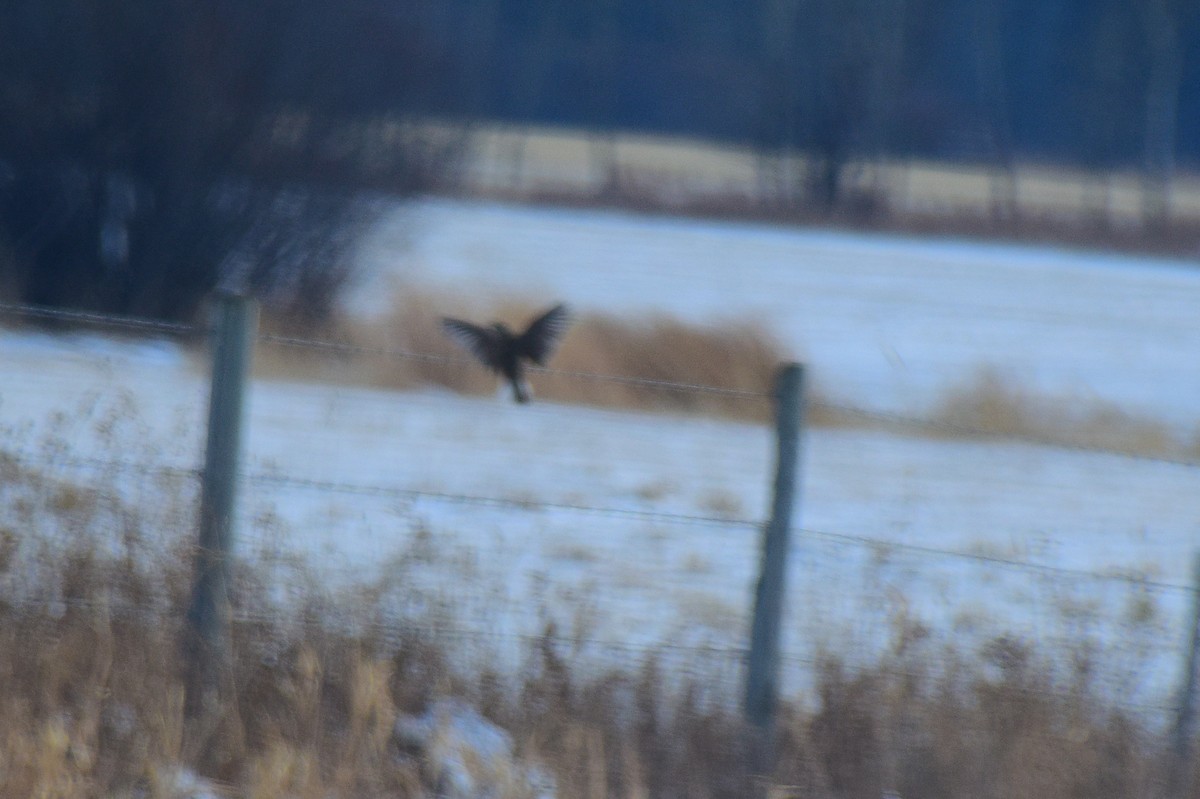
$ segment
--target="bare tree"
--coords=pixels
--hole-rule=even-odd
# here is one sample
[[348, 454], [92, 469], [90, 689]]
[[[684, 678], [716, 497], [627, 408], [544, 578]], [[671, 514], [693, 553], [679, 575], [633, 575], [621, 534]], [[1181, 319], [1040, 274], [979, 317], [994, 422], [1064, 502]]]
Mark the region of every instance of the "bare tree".
[[873, 188], [870, 202], [874, 205], [881, 202], [890, 189], [882, 183], [884, 161], [896, 154], [896, 125], [897, 112], [901, 105], [906, 45], [907, 0], [881, 0], [867, 22], [869, 29], [866, 35], [873, 44], [864, 117], [863, 144], [864, 154], [870, 157], [873, 168]]
[[[544, 111], [543, 106], [546, 96], [546, 86], [567, 47], [568, 35], [562, 0], [542, 0], [534, 4], [532, 29], [528, 34], [529, 38], [521, 49], [512, 80], [511, 108], [518, 118], [528, 121], [534, 120]], [[513, 187], [521, 186], [525, 178], [525, 161], [528, 137], [518, 130], [510, 156], [511, 183]]]
[[757, 176], [760, 197], [769, 203], [782, 202], [786, 205], [794, 204], [799, 198], [796, 194], [796, 183], [790, 172], [799, 138], [796, 97], [801, 76], [797, 55], [797, 19], [801, 0], [767, 0], [762, 18], [760, 110], [755, 133], [757, 155]]
[[1190, 0], [1143, 0], [1139, 5], [1141, 22], [1149, 57], [1149, 68], [1145, 96], [1142, 177], [1142, 210], [1144, 223], [1154, 228], [1167, 224], [1170, 211], [1171, 180], [1174, 173], [1180, 88], [1183, 74], [1183, 46], [1182, 31], [1185, 15], [1191, 7]]
[[621, 39], [618, 15], [620, 4], [619, 0], [600, 0], [593, 4], [592, 29], [588, 44], [588, 71], [591, 78], [590, 102], [591, 130], [588, 138], [592, 168], [599, 180], [599, 194], [603, 197], [611, 196], [620, 191], [620, 176], [614, 122], [619, 106], [619, 82], [621, 55]]
[[1004, 60], [1005, 54], [1002, 42], [1002, 0], [979, 0], [975, 7], [976, 58], [978, 99], [991, 158], [991, 210], [994, 218], [1002, 220], [1014, 218], [1018, 212], [1015, 155], [1011, 116], [1009, 110], [1009, 85]]
[[1113, 113], [1113, 98], [1128, 94], [1129, 75], [1133, 73], [1127, 32], [1130, 27], [1132, 9], [1118, 0], [1098, 4], [1083, 37], [1078, 55], [1083, 82], [1074, 98], [1073, 107], [1077, 116], [1079, 131], [1079, 158], [1088, 173], [1083, 188], [1083, 206], [1095, 222], [1106, 227], [1111, 221], [1110, 173], [1118, 165], [1120, 157], [1119, 147], [1127, 124], [1125, 116]]
[[[246, 274], [252, 287], [279, 299], [284, 286], [305, 286], [310, 312], [330, 302], [332, 291], [310, 291], [336, 272], [336, 254], [313, 237], [345, 249], [340, 230], [372, 206], [358, 202], [350, 190], [364, 185], [367, 122], [388, 99], [363, 77], [396, 52], [389, 39], [368, 52], [347, 55], [346, 43], [366, 30], [403, 29], [381, 0], [350, 0], [338, 6], [305, 6], [300, 12], [277, 0], [251, 4], [189, 0], [130, 0], [103, 8], [83, 0], [49, 0], [0, 10], [0, 51], [17, 54], [0, 62], [0, 115], [26, 123], [0, 131], [0, 158], [11, 162], [14, 176], [0, 187], [0, 234], [15, 254], [4, 285], [21, 299], [45, 304], [82, 306], [164, 318], [189, 318], [237, 254], [253, 252], [260, 262]], [[310, 242], [306, 250], [282, 243], [289, 239]], [[40, 39], [20, 32], [49, 32]], [[62, 47], [74, 55], [64, 62]]]
[[[760, 184], [775, 184], [788, 204], [803, 198], [826, 212], [842, 204], [848, 166], [866, 152], [876, 152], [885, 134], [888, 87], [895, 87], [895, 64], [900, 52], [892, 35], [881, 38], [881, 31], [903, 26], [903, 2], [876, 3], [865, 0], [770, 0], [763, 18], [763, 56], [762, 107], [758, 138], [774, 155], [774, 159], [759, 159]], [[803, 150], [807, 163], [803, 173], [792, 172], [792, 153]]]

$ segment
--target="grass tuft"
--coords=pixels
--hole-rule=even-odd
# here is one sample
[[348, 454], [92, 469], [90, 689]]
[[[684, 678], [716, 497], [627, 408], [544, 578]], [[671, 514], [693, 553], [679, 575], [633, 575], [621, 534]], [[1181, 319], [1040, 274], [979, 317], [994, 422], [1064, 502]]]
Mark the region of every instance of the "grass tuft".
[[967, 381], [949, 390], [935, 408], [932, 419], [949, 434], [977, 434], [1026, 439], [1147, 456], [1189, 456], [1195, 454], [1187, 442], [1180, 441], [1165, 424], [1126, 412], [1112, 404], [1090, 399], [1039, 394], [1024, 389], [993, 368], [983, 368]]
[[[533, 371], [531, 378], [537, 398], [596, 406], [685, 412], [764, 422], [774, 415], [770, 394], [779, 365], [786, 360], [781, 346], [767, 330], [747, 321], [700, 326], [665, 317], [631, 320], [593, 314], [575, 320], [547, 372]], [[495, 318], [519, 329], [540, 309], [530, 303], [506, 302], [490, 308], [467, 308], [439, 296], [401, 293], [391, 314], [371, 322], [343, 322], [309, 335], [360, 347], [358, 354], [330, 354], [283, 346], [262, 347], [255, 360], [259, 374], [355, 383], [392, 388], [412, 388], [435, 385], [460, 393], [485, 395], [497, 392], [498, 380], [441, 334], [440, 319], [447, 315], [487, 321]], [[1138, 455], [1194, 459], [1200, 456], [1200, 429], [1186, 441], [1162, 422], [1142, 417], [1095, 398], [1038, 393], [1025, 388], [993, 367], [982, 367], [959, 384], [951, 386], [934, 406], [921, 431], [930, 435], [1021, 439]], [[875, 427], [912, 433], [910, 420], [864, 414], [823, 400], [819, 386], [808, 391], [807, 423], [819, 427]], [[663, 384], [704, 387], [753, 395], [736, 396]], [[434, 356], [429, 358], [394, 357], [395, 352]], [[75, 499], [65, 492], [58, 500], [68, 506]], [[591, 376], [617, 376], [619, 380], [595, 379]], [[268, 319], [267, 331], [279, 328]]]
[[[767, 419], [771, 408], [767, 397], [741, 397], [701, 391], [681, 390], [657, 384], [672, 383], [759, 394], [770, 391], [776, 370], [785, 358], [779, 344], [763, 329], [748, 321], [699, 326], [664, 317], [630, 321], [592, 313], [575, 320], [550, 364], [551, 373], [532, 371], [531, 378], [537, 398], [598, 406], [694, 412], [757, 420]], [[541, 309], [528, 303], [509, 302], [486, 308], [467, 308], [458, 303], [432, 295], [401, 293], [391, 314], [373, 322], [342, 322], [316, 334], [345, 342], [363, 350], [360, 354], [325, 356], [296, 348], [271, 347], [255, 360], [260, 374], [329, 379], [405, 389], [431, 384], [468, 394], [494, 394], [498, 381], [443, 335], [439, 322], [444, 315], [486, 321], [497, 319], [519, 329]], [[386, 353], [398, 352], [432, 355], [432, 359], [392, 357]], [[616, 376], [624, 380], [593, 379], [588, 375]], [[268, 319], [263, 329], [275, 330], [280, 327]]]

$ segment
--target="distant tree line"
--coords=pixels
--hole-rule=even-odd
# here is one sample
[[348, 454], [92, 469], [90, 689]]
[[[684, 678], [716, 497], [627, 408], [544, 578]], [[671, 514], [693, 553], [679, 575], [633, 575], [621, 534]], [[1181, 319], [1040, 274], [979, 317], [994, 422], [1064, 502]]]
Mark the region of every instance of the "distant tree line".
[[294, 316], [319, 322], [343, 273], [354, 232], [371, 219], [371, 204], [362, 199], [362, 189], [374, 184], [402, 193], [422, 184], [422, 142], [407, 142], [404, 129], [395, 131], [386, 150], [377, 145], [386, 138], [364, 132], [385, 116], [394, 117], [408, 105], [403, 86], [421, 86], [421, 55], [401, 5], [365, 0], [296, 3], [289, 0], [39, 0], [0, 4], [0, 285], [9, 297], [33, 303], [101, 309], [168, 319], [190, 319], [214, 286], [255, 292]]
[[0, 287], [22, 300], [178, 318], [193, 314], [202, 295], [222, 280], [259, 293], [314, 319], [324, 314], [355, 229], [371, 219], [364, 188], [404, 194], [428, 186], [451, 172], [465, 139], [431, 139], [412, 121], [435, 117], [467, 131], [486, 121], [690, 135], [752, 146], [765, 155], [806, 154], [807, 173], [777, 176], [796, 202], [832, 207], [840, 201], [846, 165], [865, 159], [920, 157], [990, 163], [1001, 176], [1019, 161], [1037, 160], [1103, 171], [1130, 167], [1144, 175], [1147, 220], [1163, 216], [1170, 180], [1179, 165], [1200, 166], [1200, 3], [1190, 0], [475, 0], [30, 0], [0, 5]]
[[1200, 165], [1200, 4], [1192, 0], [658, 0], [441, 0], [421, 5], [422, 28], [452, 84], [429, 95], [431, 112], [498, 119], [691, 135], [751, 145], [764, 152], [801, 152], [815, 157], [814, 171], [796, 191], [819, 203], [835, 202], [847, 160], [889, 156], [982, 162], [1004, 170], [1020, 159], [1099, 169], [1133, 168], [1161, 187], [1178, 164]]

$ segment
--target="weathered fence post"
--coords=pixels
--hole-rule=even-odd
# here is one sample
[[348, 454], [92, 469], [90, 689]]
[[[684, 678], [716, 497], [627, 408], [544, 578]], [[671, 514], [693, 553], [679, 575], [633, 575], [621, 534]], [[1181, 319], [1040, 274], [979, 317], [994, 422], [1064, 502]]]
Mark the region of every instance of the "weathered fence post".
[[201, 492], [198, 546], [196, 552], [193, 590], [185, 634], [185, 650], [188, 660], [186, 715], [193, 720], [212, 712], [221, 699], [221, 676], [229, 659], [229, 609], [228, 589], [244, 392], [257, 325], [257, 307], [252, 299], [224, 292], [215, 298], [212, 340], [212, 369], [206, 452]]
[[1172, 738], [1171, 760], [1168, 771], [1167, 795], [1172, 799], [1178, 799], [1187, 795], [1191, 769], [1190, 749], [1194, 723], [1198, 673], [1200, 666], [1200, 550], [1194, 555], [1192, 576], [1193, 600], [1190, 622], [1190, 636], [1189, 647], [1185, 655]]
[[781, 621], [792, 516], [797, 494], [800, 435], [802, 418], [803, 369], [799, 364], [790, 363], [783, 366], [777, 374], [775, 390], [777, 453], [771, 516], [764, 529], [759, 580], [757, 584], [745, 689], [744, 711], [746, 720], [767, 733], [773, 725], [779, 674]]

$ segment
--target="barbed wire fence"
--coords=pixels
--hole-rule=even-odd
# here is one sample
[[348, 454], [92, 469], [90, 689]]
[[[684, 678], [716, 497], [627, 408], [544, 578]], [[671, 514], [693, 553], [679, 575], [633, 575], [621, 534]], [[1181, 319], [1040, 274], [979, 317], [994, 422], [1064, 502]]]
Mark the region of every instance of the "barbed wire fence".
[[[943, 561], [991, 575], [1005, 572], [1024, 585], [1040, 580], [1060, 591], [1064, 585], [1117, 586], [1135, 596], [1150, 593], [1169, 596], [1177, 606], [1192, 605], [1188, 629], [1167, 631], [1176, 641], [1158, 641], [1165, 655], [1182, 664], [1178, 696], [1153, 701], [1123, 698], [1117, 703], [1144, 712], [1172, 715], [1176, 742], [1190, 740], [1195, 687], [1196, 609], [1200, 604], [1200, 579], [1191, 584], [1149, 578], [1145, 575], [1089, 570], [994, 553], [900, 541], [869, 532], [811, 528], [802, 523], [790, 525], [792, 547], [805, 561], [796, 568], [821, 573], [823, 559], [862, 561], [858, 575], [877, 575], [887, 567], [909, 577]], [[460, 508], [470, 515], [489, 511], [561, 515], [604, 522], [606, 531], [631, 523], [688, 530], [709, 529], [734, 536], [732, 547], [740, 551], [742, 585], [747, 587], [760, 542], [756, 536], [765, 522], [744, 514], [725, 512], [699, 513], [651, 507], [638, 507], [585, 500], [441, 489], [384, 480], [359, 480], [300, 473], [289, 467], [241, 466], [232, 478], [243, 485], [310, 495], [368, 498], [405, 508], [409, 517], [423, 505]], [[621, 661], [662, 657], [682, 670], [701, 662], [722, 669], [732, 680], [743, 674], [750, 648], [735, 635], [719, 640], [654, 640], [633, 636], [628, 640], [594, 634], [585, 626], [572, 631], [552, 633], [563, 650], [587, 647]], [[865, 422], [946, 435], [1004, 439], [1200, 472], [1200, 463], [1184, 458], [1133, 453], [1034, 436], [1013, 435], [932, 419], [824, 402], [824, 406]], [[151, 334], [193, 341], [215, 333], [206, 327], [20, 305], [0, 304], [0, 317], [54, 321], [119, 333]], [[472, 642], [495, 641], [520, 644], [546, 639], [547, 631], [495, 622], [522, 602], [520, 597], [497, 603], [495, 593], [479, 601], [488, 615], [482, 624], [465, 624], [459, 619], [410, 623], [406, 630]], [[200, 466], [100, 457], [58, 449], [52, 466], [65, 473], [131, 474], [187, 482], [199, 495], [206, 471]], [[469, 359], [396, 349], [366, 347], [344, 342], [255, 333], [255, 344], [351, 356], [368, 355], [404, 360], [420, 360], [467, 367]], [[710, 393], [757, 403], [771, 402], [774, 394], [659, 380], [545, 368], [537, 372], [576, 380], [611, 381], [687, 393]], [[820, 654], [786, 642], [778, 656], [784, 670], [812, 670], [819, 664]], [[28, 469], [46, 468], [44, 451], [10, 452], [10, 462]], [[789, 585], [789, 607], [810, 600], [831, 601], [827, 589], [805, 585], [798, 596]], [[255, 611], [239, 607], [230, 620], [235, 623], [255, 620]], [[850, 610], [861, 615], [888, 613], [870, 608], [870, 597]], [[750, 631], [745, 617], [740, 617], [740, 638]], [[411, 585], [418, 590], [430, 588], [429, 579]], [[886, 619], [867, 634], [888, 628]], [[258, 544], [269, 544], [260, 534]]]

